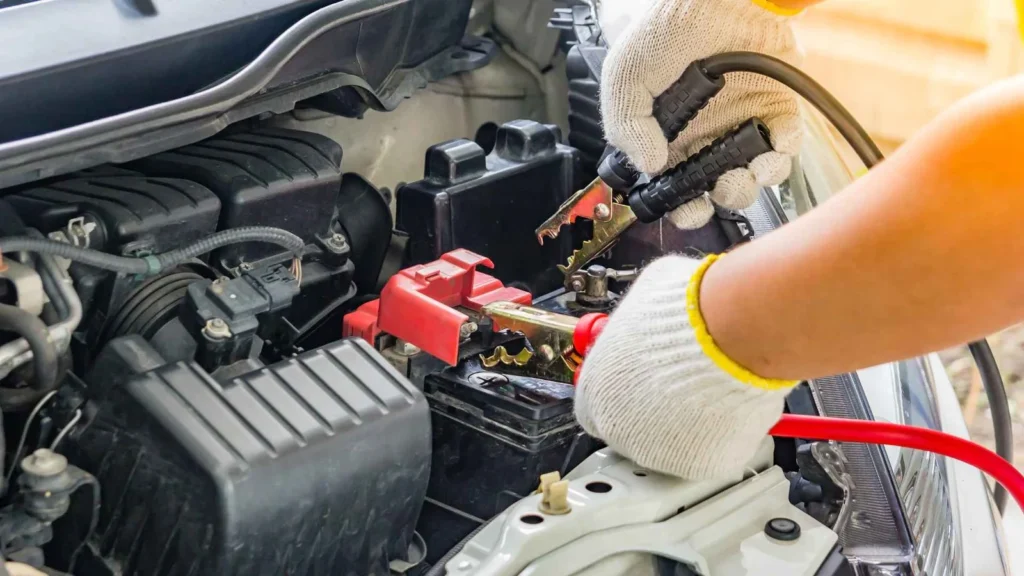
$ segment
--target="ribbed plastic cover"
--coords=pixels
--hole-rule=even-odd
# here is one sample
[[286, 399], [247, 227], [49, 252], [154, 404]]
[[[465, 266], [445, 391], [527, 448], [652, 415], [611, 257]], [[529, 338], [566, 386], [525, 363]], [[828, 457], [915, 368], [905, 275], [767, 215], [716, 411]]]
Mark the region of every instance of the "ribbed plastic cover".
[[90, 222], [98, 222], [103, 230], [93, 236], [103, 238], [103, 248], [110, 251], [140, 250], [163, 252], [197, 240], [216, 231], [221, 205], [220, 200], [210, 191], [197, 183], [177, 178], [147, 178], [126, 170], [119, 175], [87, 176], [54, 181], [13, 194], [8, 199], [26, 223], [43, 231], [63, 229], [72, 217], [87, 215]]
[[426, 489], [430, 455], [430, 424], [425, 398], [365, 343], [348, 339], [221, 384], [192, 362], [168, 365], [133, 379], [100, 410], [100, 417], [77, 442], [89, 460], [84, 466], [98, 475], [104, 490], [101, 523], [93, 544], [109, 573], [129, 575], [225, 574], [252, 575], [349, 575], [388, 574], [388, 561], [405, 555]]
[[[329, 236], [334, 206], [337, 202], [341, 178], [342, 149], [336, 142], [319, 134], [287, 129], [263, 128], [258, 130], [221, 135], [195, 144], [151, 156], [125, 165], [149, 176], [181, 178], [196, 182], [212, 191], [221, 201], [219, 229], [257, 225], [284, 228], [311, 244], [319, 236]], [[252, 262], [280, 252], [281, 248], [271, 245], [251, 243], [226, 247], [217, 251], [214, 258], [234, 267], [240, 261]]]

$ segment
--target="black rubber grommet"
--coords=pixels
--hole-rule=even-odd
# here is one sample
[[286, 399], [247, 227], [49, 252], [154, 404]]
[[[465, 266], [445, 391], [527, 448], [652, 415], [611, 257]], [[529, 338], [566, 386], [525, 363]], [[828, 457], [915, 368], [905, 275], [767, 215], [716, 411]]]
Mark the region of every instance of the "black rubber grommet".
[[792, 541], [797, 540], [800, 536], [801, 529], [798, 523], [789, 518], [774, 518], [768, 521], [765, 526], [764, 531], [770, 538], [781, 541]]

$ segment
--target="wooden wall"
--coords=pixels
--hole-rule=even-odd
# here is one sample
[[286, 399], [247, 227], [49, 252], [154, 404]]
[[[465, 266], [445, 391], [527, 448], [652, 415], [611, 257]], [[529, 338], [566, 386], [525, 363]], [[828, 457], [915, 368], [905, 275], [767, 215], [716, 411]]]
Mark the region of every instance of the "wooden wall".
[[803, 68], [831, 91], [857, 116], [884, 150], [891, 150], [944, 108], [973, 91], [995, 80], [1024, 71], [1024, 59], [1013, 0], [829, 0], [803, 13], [796, 21], [797, 34], [805, 54]]

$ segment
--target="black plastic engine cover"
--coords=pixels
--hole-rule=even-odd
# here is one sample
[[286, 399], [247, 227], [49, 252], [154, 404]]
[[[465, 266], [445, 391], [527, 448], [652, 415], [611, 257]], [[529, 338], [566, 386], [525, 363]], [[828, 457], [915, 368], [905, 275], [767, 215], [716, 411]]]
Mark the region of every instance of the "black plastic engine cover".
[[[132, 575], [358, 576], [388, 574], [388, 561], [405, 557], [426, 490], [430, 461], [430, 425], [426, 399], [362, 340], [345, 340], [225, 382], [217, 382], [194, 363], [174, 363], [148, 371], [101, 395], [96, 418], [67, 444], [70, 461], [96, 474], [103, 488], [99, 527], [73, 573]], [[161, 362], [138, 336], [111, 341], [104, 358], [122, 357], [123, 368], [104, 368], [100, 389], [112, 375]], [[64, 532], [80, 535], [89, 515], [77, 515], [78, 526]]]
[[173, 177], [165, 178], [149, 178], [127, 171], [109, 173], [114, 175], [86, 175], [55, 181], [8, 196], [8, 200], [27, 224], [42, 231], [60, 230], [66, 227], [69, 220], [80, 216], [98, 225], [91, 235], [90, 247], [120, 254], [141, 252], [156, 253], [167, 251], [195, 241], [216, 231], [221, 204], [217, 196], [198, 183]]
[[[318, 134], [292, 130], [267, 128], [254, 131], [228, 134], [130, 163], [127, 167], [148, 175], [182, 178], [194, 181], [212, 190], [221, 200], [219, 229], [258, 225], [283, 228], [301, 237], [309, 244], [316, 244], [319, 238], [329, 237], [341, 181], [342, 148], [335, 141]], [[228, 269], [244, 261], [251, 263], [281, 252], [280, 247], [264, 244], [251, 243], [226, 247], [216, 253], [215, 258]]]
[[573, 236], [568, 228], [558, 238], [539, 244], [533, 231], [575, 191], [577, 150], [560, 144], [561, 135], [558, 128], [527, 120], [518, 120], [504, 124], [498, 129], [494, 151], [489, 155], [475, 142], [463, 139], [438, 144], [427, 149], [425, 179], [401, 187], [397, 192], [397, 228], [409, 235], [408, 249], [412, 264], [429, 262], [456, 248], [464, 248], [485, 255], [495, 263], [494, 275], [505, 282], [524, 282], [532, 293], [544, 293], [562, 284], [562, 276], [554, 266], [565, 262], [573, 247]]

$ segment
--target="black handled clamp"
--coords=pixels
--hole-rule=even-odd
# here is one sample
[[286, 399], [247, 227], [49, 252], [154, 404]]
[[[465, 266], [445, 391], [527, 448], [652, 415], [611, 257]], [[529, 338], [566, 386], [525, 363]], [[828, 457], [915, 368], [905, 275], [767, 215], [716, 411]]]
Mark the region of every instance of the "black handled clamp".
[[[710, 191], [719, 177], [731, 170], [747, 166], [757, 156], [773, 150], [767, 126], [759, 119], [751, 118], [673, 168], [641, 185], [636, 185], [640, 177], [623, 152], [610, 147], [598, 168], [598, 178], [572, 196], [547, 220], [537, 229], [538, 240], [542, 243], [545, 237], [556, 238], [561, 227], [582, 217], [593, 221], [593, 237], [576, 250], [565, 265], [559, 267], [567, 278], [613, 245], [624, 231], [636, 221], [654, 222], [668, 212]], [[687, 67], [680, 79], [654, 101], [653, 113], [670, 143], [725, 85], [724, 78], [711, 76], [703, 68], [700, 60]]]

